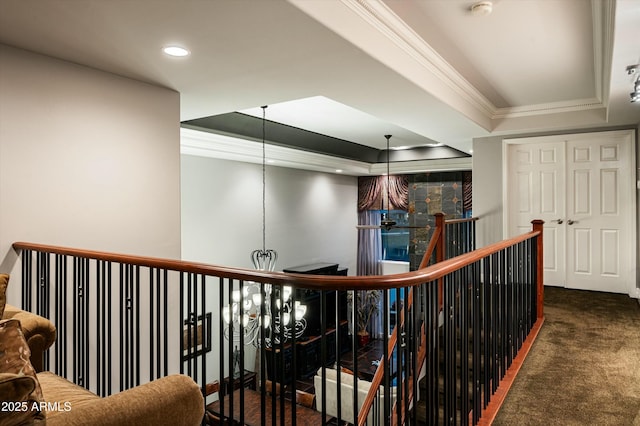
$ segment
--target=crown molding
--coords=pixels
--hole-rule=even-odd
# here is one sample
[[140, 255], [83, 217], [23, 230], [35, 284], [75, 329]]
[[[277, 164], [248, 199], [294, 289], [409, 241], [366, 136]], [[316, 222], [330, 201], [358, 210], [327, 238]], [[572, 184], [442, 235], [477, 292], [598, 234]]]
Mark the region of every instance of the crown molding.
[[611, 72], [613, 60], [614, 33], [615, 31], [615, 0], [591, 0], [592, 9], [594, 40], [594, 65], [596, 88], [596, 97], [601, 101], [603, 105], [608, 105], [609, 101]]
[[[379, 175], [386, 173], [386, 163], [367, 163], [274, 145], [265, 144], [265, 153], [269, 166], [275, 166], [354, 176]], [[238, 138], [220, 134], [185, 128], [180, 128], [180, 150], [181, 154], [251, 163], [262, 164], [262, 143], [257, 141]], [[420, 160], [390, 163], [390, 172], [395, 173], [414, 173], [432, 171], [470, 170], [472, 165], [471, 157], [434, 160]]]
[[[459, 158], [444, 159], [432, 160], [420, 160], [401, 162], [390, 162], [389, 169], [390, 174], [406, 174], [428, 172], [457, 171], [468, 170], [472, 170], [473, 162], [471, 157], [463, 157]], [[381, 175], [386, 174], [387, 168], [386, 163], [378, 163], [370, 165], [370, 175]]]
[[555, 113], [576, 112], [604, 108], [605, 106], [599, 99], [595, 98], [586, 99], [566, 101], [542, 104], [530, 105], [517, 107], [499, 108], [492, 114], [492, 119], [497, 119], [514, 118]]
[[406, 53], [428, 72], [436, 77], [465, 101], [490, 119], [497, 108], [437, 52], [404, 21], [396, 14], [381, 0], [340, 0], [349, 8]]
[[[180, 132], [181, 136], [181, 154], [191, 155], [260, 164], [262, 163], [262, 143], [254, 141], [214, 133], [181, 128]], [[340, 158], [273, 145], [265, 144], [265, 155], [269, 165], [310, 170], [329, 173], [338, 173], [337, 170], [342, 170], [341, 174], [352, 175], [368, 175], [370, 171], [370, 164], [363, 162]]]
[[[593, 14], [595, 97], [591, 99], [579, 99], [554, 103], [498, 108], [470, 83], [451, 65], [381, 0], [339, 0], [371, 27], [384, 36], [404, 52], [430, 74], [436, 78], [489, 121], [549, 114], [593, 110], [607, 107], [609, 98], [609, 85], [613, 52], [613, 45], [615, 10], [615, 0], [591, 0]], [[294, 4], [301, 0], [289, 0]], [[446, 99], [440, 99], [451, 105]]]

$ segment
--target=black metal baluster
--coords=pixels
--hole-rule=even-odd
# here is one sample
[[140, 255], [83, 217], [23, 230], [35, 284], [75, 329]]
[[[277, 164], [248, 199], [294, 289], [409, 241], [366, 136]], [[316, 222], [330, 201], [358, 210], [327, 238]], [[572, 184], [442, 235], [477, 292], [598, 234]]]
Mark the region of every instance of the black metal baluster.
[[[297, 337], [296, 316], [295, 307], [298, 291], [295, 287], [292, 287], [291, 294], [291, 304], [292, 308], [290, 320], [290, 324], [292, 324], [292, 337], [291, 341], [292, 355], [291, 380], [292, 380], [291, 393], [291, 424], [294, 426], [297, 424], [296, 417], [296, 394], [298, 370], [297, 349], [296, 343]], [[283, 426], [285, 421], [284, 398], [284, 382], [281, 394], [281, 423]], [[326, 355], [326, 343], [325, 339], [326, 335], [322, 331], [321, 345], [325, 341], [324, 352], [321, 348], [321, 358]], [[326, 329], [325, 321], [321, 321], [321, 325]], [[325, 311], [324, 313], [321, 308], [321, 319], [323, 314], [326, 319]], [[322, 295], [321, 297], [321, 305], [322, 303]]]
[[[39, 288], [40, 310], [39, 314], [45, 318], [50, 318], [50, 301], [51, 303], [50, 294], [51, 268], [50, 261], [51, 255], [48, 253], [43, 253], [43, 278], [39, 284]], [[50, 358], [49, 354], [49, 350], [46, 350], [43, 355], [43, 370], [49, 370], [49, 362]]]
[[131, 318], [130, 328], [131, 346], [132, 349], [129, 356], [129, 361], [131, 364], [131, 377], [130, 382], [132, 387], [140, 385], [140, 310], [140, 266], [136, 265], [132, 265], [131, 278], [131, 289], [129, 307], [129, 314]]
[[191, 321], [189, 325], [189, 335], [192, 336], [192, 341], [190, 345], [191, 357], [188, 359], [193, 370], [191, 378], [192, 377], [197, 381], [198, 374], [197, 353], [197, 348], [199, 343], [197, 330], [198, 318], [198, 306], [197, 299], [198, 279], [198, 275], [194, 273], [189, 273], [189, 281], [191, 296], [189, 309]]
[[33, 252], [30, 250], [23, 250], [22, 273], [22, 292], [21, 296], [22, 300], [22, 309], [29, 311], [33, 307], [31, 306], [32, 284], [32, 262]]
[[82, 328], [84, 324], [81, 320], [82, 314], [82, 305], [81, 301], [83, 296], [83, 290], [81, 280], [81, 262], [79, 258], [74, 257], [74, 287], [75, 291], [74, 304], [74, 322], [73, 326], [74, 332], [74, 363], [74, 383], [83, 386], [81, 375], [84, 366], [82, 354], [80, 353], [83, 346], [83, 335]]
[[[201, 299], [202, 331], [202, 340], [201, 342], [202, 352], [200, 356], [202, 376], [201, 388], [204, 395], [207, 381], [207, 367], [206, 362], [207, 344], [207, 340], [210, 336], [209, 323], [207, 319], [206, 300], [206, 277], [203, 273], [200, 277], [201, 281]], [[240, 377], [244, 378], [244, 374]], [[241, 358], [244, 362], [244, 357]], [[241, 371], [245, 371], [242, 368]]]
[[155, 273], [157, 272], [156, 268], [149, 267], [149, 288], [148, 292], [149, 296], [149, 332], [148, 330], [149, 338], [149, 380], [151, 381], [155, 379], [154, 375], [155, 367], [156, 367], [155, 348], [156, 340], [154, 336], [159, 335], [159, 329], [154, 320], [155, 303], [157, 299], [154, 289], [156, 282], [156, 277]]
[[[336, 343], [335, 347], [336, 359], [335, 368], [337, 373], [336, 398], [337, 401], [341, 401], [342, 390], [341, 387], [341, 358], [345, 336], [343, 336], [342, 331], [340, 314], [341, 310], [340, 305], [340, 295], [344, 293], [346, 297], [346, 292], [342, 291], [335, 291], [335, 304], [336, 308], [335, 312], [336, 328]], [[337, 404], [337, 415], [339, 419], [341, 416], [341, 404]], [[323, 388], [326, 386], [323, 382]]]
[[461, 270], [456, 272], [457, 280], [460, 290], [460, 351], [461, 355], [460, 364], [460, 379], [461, 393], [460, 397], [461, 405], [461, 423], [464, 425], [468, 424], [469, 414], [470, 410], [469, 405], [469, 381], [470, 377], [469, 370], [469, 341], [472, 336], [470, 336], [470, 323], [469, 319], [470, 313], [470, 299], [469, 294], [470, 290], [469, 285], [469, 267], [465, 267]]
[[[225, 280], [223, 277], [219, 277], [218, 307], [219, 317], [218, 321], [219, 327], [219, 334], [218, 347], [220, 348], [219, 367], [219, 376], [224, 378], [224, 364], [225, 360], [224, 345], [224, 321], [222, 313], [224, 308]], [[224, 382], [220, 383], [222, 387], [219, 393], [221, 419], [225, 419], [225, 406], [224, 401], [225, 397], [224, 386]], [[265, 406], [263, 402], [261, 406]]]
[[[229, 397], [229, 418], [234, 419], [234, 395], [232, 383], [233, 383], [233, 372], [234, 368], [233, 363], [234, 362], [233, 355], [233, 341], [235, 332], [234, 328], [233, 301], [233, 294], [234, 280], [230, 278], [228, 279], [227, 296], [230, 321], [228, 327], [229, 332], [228, 334], [229, 338], [228, 347], [228, 360], [227, 371], [230, 378], [229, 387], [227, 390]], [[242, 402], [241, 400], [240, 420], [240, 424], [244, 424], [242, 409]]]
[[[163, 355], [164, 365], [163, 376], [169, 375], [168, 374], [169, 369], [168, 364], [169, 355], [168, 353], [169, 349], [169, 345], [168, 330], [169, 329], [168, 322], [169, 315], [168, 310], [168, 271], [164, 269], [163, 296], [163, 328], [164, 332], [163, 347], [164, 354]], [[181, 293], [179, 301], [180, 305], [180, 318], [183, 318], [182, 304], [183, 302]], [[180, 340], [181, 344], [178, 347], [181, 352], [183, 349], [182, 344], [183, 340], [181, 335]], [[180, 362], [181, 368], [182, 370], [182, 362]], [[182, 285], [180, 285], [180, 289], [182, 289]]]
[[106, 292], [107, 306], [107, 324], [106, 328], [107, 344], [105, 358], [108, 359], [107, 378], [107, 388], [105, 394], [110, 395], [113, 389], [112, 376], [112, 364], [113, 342], [112, 338], [113, 334], [112, 332], [113, 322], [112, 311], [113, 307], [112, 302], [113, 298], [112, 287], [112, 263], [107, 261], [107, 288]]
[[[184, 306], [185, 302], [184, 275], [182, 272], [180, 276], [179, 290], [180, 294], [179, 309], [180, 315], [179, 317], [182, 324], [185, 317], [184, 312], [185, 311]], [[180, 374], [185, 374], [185, 361], [184, 334], [184, 326], [181, 326], [181, 332], [179, 336], [179, 347], [180, 361]]]
[[444, 277], [444, 305], [445, 309], [444, 332], [444, 359], [445, 365], [444, 370], [444, 423], [449, 424], [453, 423], [455, 418], [455, 368], [454, 364], [455, 360], [455, 319], [454, 314], [455, 288], [452, 284], [450, 276]]
[[474, 425], [479, 421], [481, 410], [481, 386], [480, 382], [482, 365], [481, 356], [482, 337], [481, 328], [481, 288], [479, 263], [475, 262], [471, 267], [471, 279], [472, 285], [471, 294], [472, 298], [471, 305], [471, 322], [473, 330], [472, 333], [472, 376], [473, 390], [472, 401], [473, 417], [472, 420]]
[[96, 262], [96, 363], [97, 367], [96, 382], [97, 394], [104, 397], [104, 376], [105, 358], [103, 358], [104, 338], [103, 328], [104, 324], [104, 262], [98, 259]]

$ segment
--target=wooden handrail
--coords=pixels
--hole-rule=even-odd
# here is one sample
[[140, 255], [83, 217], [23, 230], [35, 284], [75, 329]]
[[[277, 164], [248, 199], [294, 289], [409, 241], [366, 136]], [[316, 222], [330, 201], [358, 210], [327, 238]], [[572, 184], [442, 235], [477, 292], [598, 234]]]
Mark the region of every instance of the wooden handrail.
[[217, 276], [248, 281], [255, 281], [280, 285], [289, 285], [317, 290], [353, 290], [390, 289], [415, 286], [438, 279], [461, 268], [508, 247], [542, 234], [541, 230], [535, 230], [510, 239], [495, 243], [468, 253], [443, 261], [420, 270], [391, 275], [351, 276], [310, 275], [263, 271], [252, 269], [210, 265], [201, 263], [113, 253], [78, 249], [48, 245], [23, 242], [16, 242], [12, 245], [15, 250], [29, 250], [116, 262], [148, 267], [166, 269], [182, 272]]
[[474, 222], [478, 220], [480, 218], [478, 217], [472, 217], [470, 218], [448, 219], [444, 222], [447, 224], [454, 224], [461, 223]]

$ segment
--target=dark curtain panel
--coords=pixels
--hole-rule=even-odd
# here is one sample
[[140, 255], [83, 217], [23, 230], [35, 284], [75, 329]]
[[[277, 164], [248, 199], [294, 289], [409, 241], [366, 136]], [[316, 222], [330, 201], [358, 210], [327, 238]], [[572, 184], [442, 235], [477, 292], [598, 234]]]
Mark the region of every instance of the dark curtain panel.
[[463, 172], [463, 180], [462, 184], [463, 192], [463, 212], [472, 211], [472, 172]]
[[[390, 210], [408, 210], [408, 180], [407, 176], [401, 175], [396, 176], [390, 176], [389, 183], [389, 192]], [[387, 179], [384, 179], [385, 187], [387, 183]]]

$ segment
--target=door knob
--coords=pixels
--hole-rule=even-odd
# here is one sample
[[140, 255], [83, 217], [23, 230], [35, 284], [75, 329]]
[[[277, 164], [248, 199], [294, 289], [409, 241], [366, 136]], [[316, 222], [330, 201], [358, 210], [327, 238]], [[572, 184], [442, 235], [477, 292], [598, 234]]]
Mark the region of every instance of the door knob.
[[562, 224], [563, 223], [563, 219], [558, 219], [553, 221], [551, 221], [556, 223], [558, 224]]
[[567, 221], [568, 225], [574, 225], [572, 224], [576, 223], [576, 221], [570, 220]]

